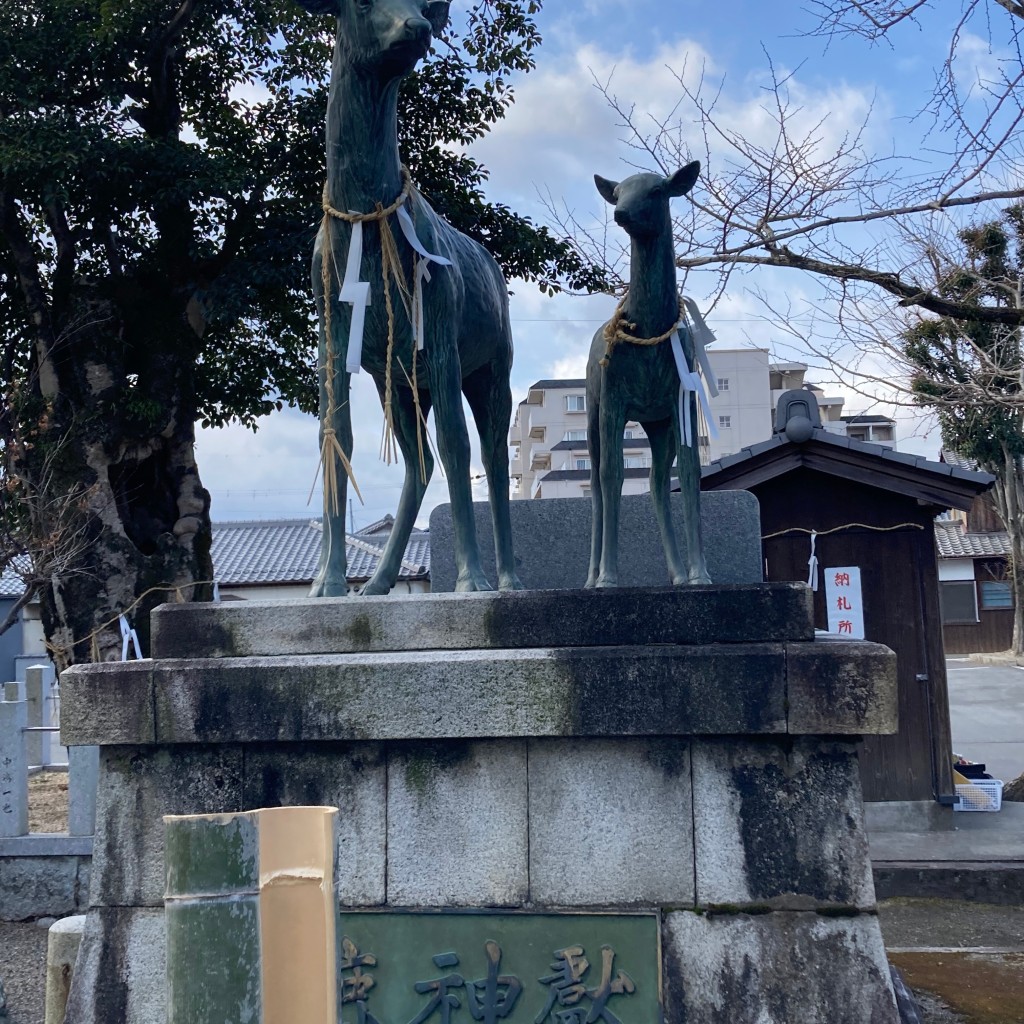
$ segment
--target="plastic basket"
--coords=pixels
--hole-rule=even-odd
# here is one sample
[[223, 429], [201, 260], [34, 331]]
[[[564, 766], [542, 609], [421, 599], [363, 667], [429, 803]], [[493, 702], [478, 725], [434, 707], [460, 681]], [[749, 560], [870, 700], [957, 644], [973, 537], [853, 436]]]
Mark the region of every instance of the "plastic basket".
[[955, 789], [960, 801], [953, 806], [953, 810], [962, 812], [975, 811], [997, 812], [1001, 809], [1003, 781], [993, 779], [983, 780], [979, 779], [966, 783], [956, 784]]

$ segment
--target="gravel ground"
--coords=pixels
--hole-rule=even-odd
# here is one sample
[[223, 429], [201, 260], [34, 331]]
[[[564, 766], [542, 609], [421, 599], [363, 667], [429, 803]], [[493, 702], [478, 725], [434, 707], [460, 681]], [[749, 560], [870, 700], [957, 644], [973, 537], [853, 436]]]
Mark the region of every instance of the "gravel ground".
[[44, 996], [47, 929], [34, 923], [14, 924], [0, 922], [0, 974], [7, 996], [8, 1019], [0, 1018], [5, 1024], [44, 1024]]

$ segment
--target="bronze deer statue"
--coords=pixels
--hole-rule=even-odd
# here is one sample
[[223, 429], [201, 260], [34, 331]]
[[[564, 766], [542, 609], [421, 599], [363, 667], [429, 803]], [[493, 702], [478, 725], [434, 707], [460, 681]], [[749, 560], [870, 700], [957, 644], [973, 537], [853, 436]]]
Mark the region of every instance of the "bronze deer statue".
[[[593, 516], [591, 554], [587, 587], [612, 587], [618, 584], [617, 548], [623, 469], [622, 442], [626, 421], [640, 421], [651, 442], [650, 489], [672, 584], [710, 583], [702, 546], [700, 518], [700, 469], [696, 423], [697, 349], [692, 331], [684, 329], [674, 338], [683, 318], [676, 276], [669, 198], [686, 194], [695, 184], [701, 166], [695, 161], [668, 177], [639, 172], [618, 183], [594, 175], [600, 196], [615, 207], [614, 220], [631, 236], [630, 288], [610, 321], [594, 335], [588, 362], [586, 388]], [[676, 460], [684, 505], [683, 557], [680, 553], [671, 521], [670, 490], [672, 461]]]
[[[322, 452], [345, 466], [353, 448], [349, 403], [350, 373], [364, 368], [373, 378], [405, 464], [404, 484], [392, 532], [379, 566], [362, 593], [383, 595], [393, 587], [434, 464], [423, 435], [428, 410], [434, 409], [438, 452], [447, 475], [452, 510], [458, 591], [491, 590], [481, 569], [472, 508], [469, 438], [461, 399], [465, 394], [479, 433], [493, 521], [499, 588], [517, 589], [509, 514], [508, 432], [512, 403], [509, 379], [513, 352], [506, 283], [496, 262], [480, 244], [451, 227], [412, 186], [398, 156], [397, 103], [400, 82], [428, 52], [432, 38], [447, 23], [449, 3], [437, 0], [297, 0], [307, 10], [338, 18], [327, 113], [327, 180], [324, 194], [325, 218], [314, 247], [312, 277], [320, 321], [319, 356]], [[348, 478], [340, 471], [330, 497], [325, 467], [325, 511], [321, 559], [311, 596], [347, 594], [345, 512]]]

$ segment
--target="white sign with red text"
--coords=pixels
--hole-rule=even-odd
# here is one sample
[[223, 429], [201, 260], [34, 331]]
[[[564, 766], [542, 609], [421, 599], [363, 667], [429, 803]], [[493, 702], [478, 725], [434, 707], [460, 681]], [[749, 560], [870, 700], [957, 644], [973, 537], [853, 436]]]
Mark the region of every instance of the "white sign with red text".
[[861, 577], [859, 567], [824, 568], [826, 605], [828, 613], [828, 632], [853, 639], [865, 639]]

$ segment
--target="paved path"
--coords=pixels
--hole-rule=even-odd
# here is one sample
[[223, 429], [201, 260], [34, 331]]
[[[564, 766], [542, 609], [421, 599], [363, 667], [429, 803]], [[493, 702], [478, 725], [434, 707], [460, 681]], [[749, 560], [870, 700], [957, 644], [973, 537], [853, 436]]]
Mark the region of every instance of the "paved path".
[[980, 665], [965, 658], [949, 658], [947, 663], [953, 748], [958, 753], [973, 761], [985, 763], [990, 774], [1007, 783], [1024, 772], [1024, 667]]

